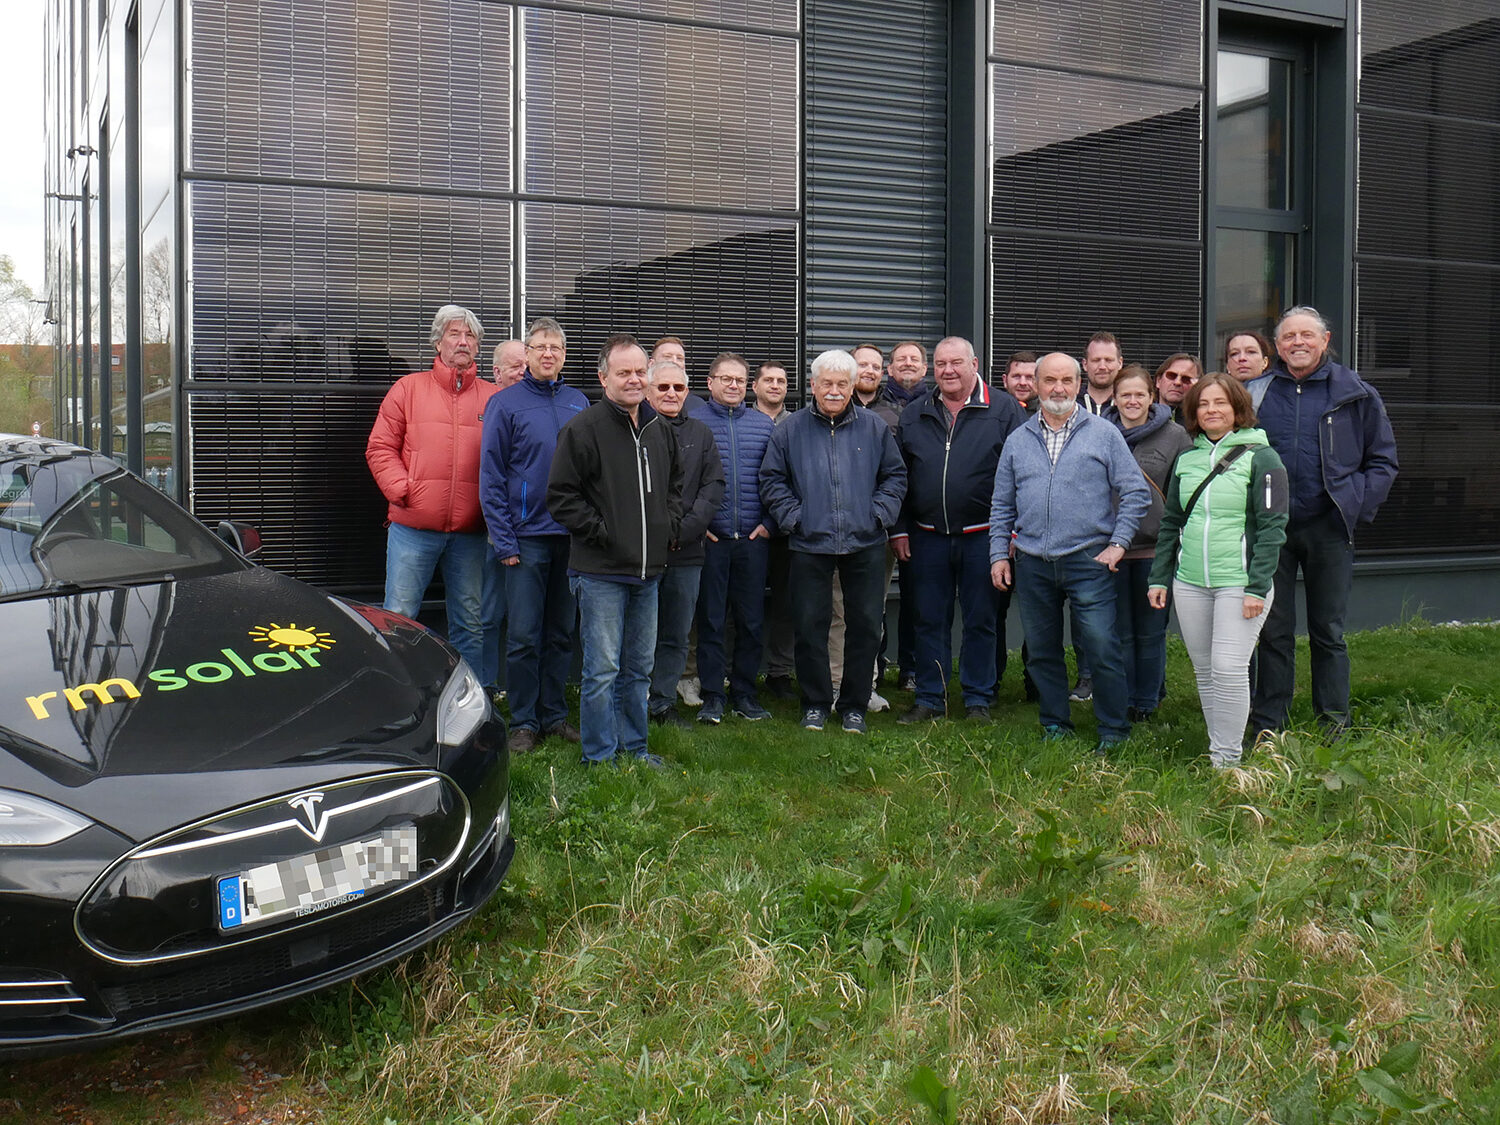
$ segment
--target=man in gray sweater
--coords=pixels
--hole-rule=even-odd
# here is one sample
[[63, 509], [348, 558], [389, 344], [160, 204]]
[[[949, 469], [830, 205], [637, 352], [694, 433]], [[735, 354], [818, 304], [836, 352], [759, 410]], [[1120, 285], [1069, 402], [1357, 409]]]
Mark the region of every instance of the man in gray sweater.
[[1007, 440], [996, 470], [990, 520], [991, 580], [999, 590], [1016, 590], [1029, 651], [1029, 669], [1038, 687], [1041, 724], [1049, 740], [1072, 734], [1063, 646], [1063, 603], [1072, 601], [1075, 626], [1093, 663], [1093, 701], [1099, 734], [1095, 752], [1101, 754], [1130, 736], [1123, 657], [1115, 628], [1114, 572], [1149, 505], [1149, 488], [1120, 431], [1110, 422], [1081, 408], [1077, 399], [1081, 378], [1079, 363], [1065, 353], [1051, 353], [1038, 362], [1036, 376], [1041, 410]]

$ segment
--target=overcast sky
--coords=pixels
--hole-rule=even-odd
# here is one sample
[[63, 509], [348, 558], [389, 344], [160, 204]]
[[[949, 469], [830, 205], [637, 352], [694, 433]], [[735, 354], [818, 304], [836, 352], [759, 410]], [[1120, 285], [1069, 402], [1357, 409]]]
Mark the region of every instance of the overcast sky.
[[4, 0], [6, 8], [4, 58], [0, 70], [0, 153], [4, 153], [6, 168], [0, 179], [0, 252], [14, 259], [20, 277], [40, 291], [43, 283], [43, 181], [42, 56], [43, 0]]

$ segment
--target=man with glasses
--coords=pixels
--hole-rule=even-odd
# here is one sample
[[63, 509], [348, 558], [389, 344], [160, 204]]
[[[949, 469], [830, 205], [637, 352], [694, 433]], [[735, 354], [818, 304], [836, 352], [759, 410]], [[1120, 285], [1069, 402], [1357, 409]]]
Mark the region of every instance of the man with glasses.
[[1182, 405], [1189, 389], [1202, 378], [1203, 372], [1201, 364], [1197, 357], [1187, 353], [1175, 353], [1167, 358], [1156, 371], [1155, 384], [1158, 400], [1170, 409], [1175, 421], [1182, 423]]
[[674, 432], [683, 469], [682, 520], [676, 540], [670, 546], [658, 593], [657, 640], [648, 701], [650, 720], [658, 724], [691, 726], [676, 710], [674, 691], [686, 665], [689, 637], [697, 603], [705, 554], [704, 536], [725, 492], [724, 471], [713, 434], [702, 422], [681, 414], [688, 391], [685, 371], [673, 361], [655, 361], [648, 367], [646, 395], [648, 403]]
[[569, 539], [567, 531], [552, 515], [546, 503], [547, 483], [561, 426], [590, 405], [583, 393], [563, 382], [562, 371], [566, 358], [566, 335], [557, 320], [545, 316], [532, 322], [526, 336], [527, 367], [518, 383], [494, 395], [494, 406], [485, 413], [480, 472], [481, 498], [490, 544], [505, 568], [510, 622], [507, 643], [507, 683], [511, 722], [509, 746], [513, 754], [534, 751], [541, 737], [556, 736], [578, 743], [579, 731], [569, 723], [564, 688], [571, 661], [576, 602], [568, 584]]
[[765, 451], [776, 427], [766, 415], [744, 403], [748, 387], [748, 364], [740, 355], [722, 352], [711, 364], [709, 376], [710, 401], [695, 414], [713, 433], [724, 469], [725, 489], [718, 510], [709, 525], [698, 605], [698, 666], [703, 701], [697, 721], [716, 725], [724, 719], [726, 658], [725, 647], [726, 620], [733, 614], [734, 650], [729, 669], [729, 701], [735, 714], [753, 722], [770, 717], [759, 701], [756, 683], [762, 649], [765, 585], [770, 537], [759, 489], [759, 474]]

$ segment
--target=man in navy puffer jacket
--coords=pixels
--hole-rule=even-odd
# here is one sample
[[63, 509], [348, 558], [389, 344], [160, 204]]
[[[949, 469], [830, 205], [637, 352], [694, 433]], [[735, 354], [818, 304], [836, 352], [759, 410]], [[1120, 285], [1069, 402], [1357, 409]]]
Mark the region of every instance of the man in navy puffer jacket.
[[741, 356], [723, 352], [711, 363], [708, 381], [710, 399], [693, 416], [712, 430], [724, 468], [725, 486], [723, 497], [707, 532], [697, 614], [698, 666], [703, 702], [697, 720], [715, 725], [723, 719], [725, 705], [725, 621], [732, 613], [734, 626], [734, 657], [729, 673], [729, 696], [735, 714], [752, 721], [770, 717], [757, 698], [756, 680], [762, 649], [765, 585], [770, 538], [759, 490], [759, 470], [775, 426], [769, 417], [745, 403], [749, 366]]

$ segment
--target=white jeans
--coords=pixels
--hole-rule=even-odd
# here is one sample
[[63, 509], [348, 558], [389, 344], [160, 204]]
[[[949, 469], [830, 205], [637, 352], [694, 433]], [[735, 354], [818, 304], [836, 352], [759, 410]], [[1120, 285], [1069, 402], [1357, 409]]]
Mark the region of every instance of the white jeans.
[[1173, 602], [1182, 635], [1192, 661], [1209, 738], [1211, 763], [1222, 768], [1239, 763], [1250, 705], [1248, 670], [1249, 661], [1273, 600], [1269, 590], [1261, 614], [1251, 620], [1243, 617], [1243, 586], [1207, 588], [1173, 580]]

